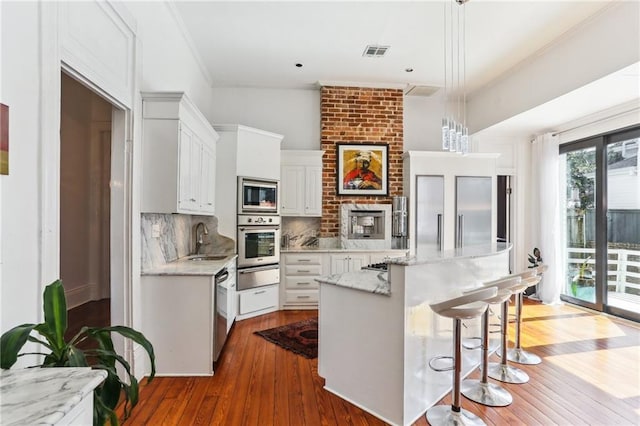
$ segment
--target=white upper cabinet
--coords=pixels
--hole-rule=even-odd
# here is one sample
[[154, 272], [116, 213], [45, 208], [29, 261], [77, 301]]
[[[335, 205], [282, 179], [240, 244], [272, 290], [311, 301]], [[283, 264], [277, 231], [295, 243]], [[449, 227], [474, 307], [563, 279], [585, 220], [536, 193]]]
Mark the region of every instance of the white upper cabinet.
[[282, 150], [281, 155], [281, 216], [322, 216], [322, 159], [323, 151], [307, 150]]
[[155, 213], [180, 213], [213, 215], [215, 211], [216, 145], [219, 136], [200, 112], [182, 92], [160, 92], [158, 93], [142, 93], [143, 103], [143, 155], [142, 202], [141, 211]]

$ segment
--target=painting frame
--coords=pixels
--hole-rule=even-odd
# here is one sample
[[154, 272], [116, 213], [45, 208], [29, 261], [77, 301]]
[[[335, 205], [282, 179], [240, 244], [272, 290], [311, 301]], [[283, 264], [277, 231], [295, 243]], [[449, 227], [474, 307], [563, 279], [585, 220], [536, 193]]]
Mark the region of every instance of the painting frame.
[[378, 143], [337, 143], [336, 148], [336, 194], [343, 196], [355, 195], [376, 196], [388, 196], [389, 145]]

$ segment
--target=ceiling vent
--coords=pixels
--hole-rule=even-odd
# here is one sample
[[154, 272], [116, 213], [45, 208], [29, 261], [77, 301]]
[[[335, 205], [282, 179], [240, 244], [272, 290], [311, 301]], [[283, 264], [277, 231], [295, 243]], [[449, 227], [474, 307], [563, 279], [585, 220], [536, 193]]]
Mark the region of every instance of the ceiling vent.
[[419, 86], [413, 85], [408, 88], [405, 93], [406, 96], [417, 96], [428, 97], [432, 95], [438, 91], [441, 88], [436, 86], [417, 85]]
[[387, 52], [390, 48], [390, 46], [371, 45], [367, 45], [363, 53], [364, 58], [365, 57], [383, 57]]

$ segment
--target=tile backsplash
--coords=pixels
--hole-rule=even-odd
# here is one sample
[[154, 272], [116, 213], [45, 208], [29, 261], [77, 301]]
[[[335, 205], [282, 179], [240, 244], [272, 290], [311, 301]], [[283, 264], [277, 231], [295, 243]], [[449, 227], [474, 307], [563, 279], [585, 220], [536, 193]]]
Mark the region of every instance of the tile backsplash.
[[[218, 219], [213, 216], [197, 216], [178, 214], [168, 214], [142, 213], [141, 220], [142, 246], [141, 251], [141, 266], [143, 271], [175, 260], [193, 253], [194, 249], [194, 228], [199, 222], [203, 222], [208, 230], [208, 235], [203, 236], [204, 245], [201, 250], [201, 254], [219, 254], [235, 252], [235, 241], [218, 233]], [[154, 238], [154, 226], [157, 232]]]

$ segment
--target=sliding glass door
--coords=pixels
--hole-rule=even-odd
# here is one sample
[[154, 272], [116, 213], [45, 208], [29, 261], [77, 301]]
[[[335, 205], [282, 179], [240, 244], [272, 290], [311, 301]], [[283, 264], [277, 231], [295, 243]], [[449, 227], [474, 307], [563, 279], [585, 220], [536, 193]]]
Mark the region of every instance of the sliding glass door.
[[640, 179], [638, 172], [638, 138], [629, 138], [625, 135], [621, 135], [619, 142], [614, 140], [606, 146], [607, 172], [606, 178], [607, 189], [607, 303], [612, 311], [623, 310], [639, 315], [640, 311]]
[[640, 139], [640, 127], [570, 143], [560, 147], [560, 160], [563, 189], [562, 223], [564, 227], [565, 270], [562, 295], [562, 300], [633, 319], [640, 320], [640, 177], [638, 173], [638, 146]]

